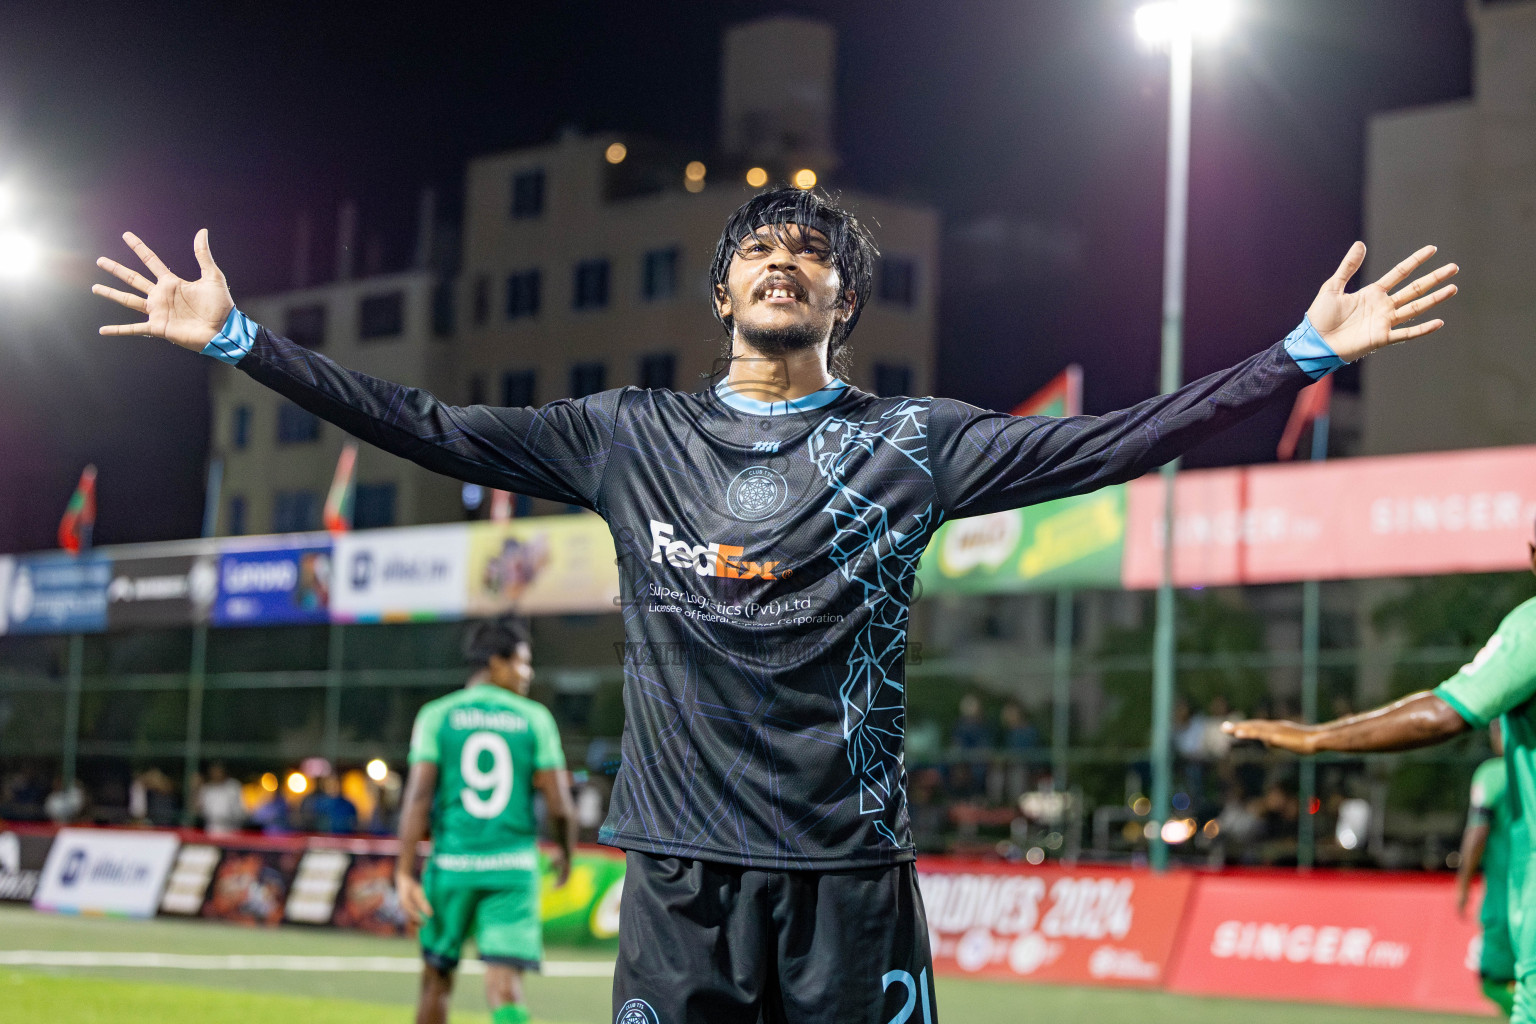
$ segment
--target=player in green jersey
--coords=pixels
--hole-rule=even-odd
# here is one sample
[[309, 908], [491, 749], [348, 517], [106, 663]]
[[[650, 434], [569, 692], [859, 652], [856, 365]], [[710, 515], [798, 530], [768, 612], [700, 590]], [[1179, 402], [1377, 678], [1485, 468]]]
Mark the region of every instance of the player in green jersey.
[[[514, 621], [476, 623], [466, 635], [465, 657], [477, 669], [463, 689], [428, 703], [417, 714], [410, 747], [410, 769], [402, 809], [396, 885], [403, 911], [418, 926], [424, 964], [416, 1024], [442, 1024], [446, 1021], [455, 971], [465, 939], [472, 937], [486, 968], [486, 993], [494, 1024], [526, 1024], [530, 1017], [523, 1003], [522, 971], [538, 969], [543, 955], [535, 791], [544, 794], [549, 825], [560, 845], [554, 864], [558, 886], [568, 878], [576, 826], [557, 727], [549, 710], [526, 696], [532, 680], [531, 651], [526, 631]], [[416, 877], [417, 850], [430, 818], [433, 848], [420, 882]]]
[[[1505, 762], [1512, 790], [1508, 795], [1512, 823], [1508, 883], [1510, 932], [1514, 942], [1516, 983], [1512, 1013], [1514, 1024], [1536, 1024], [1536, 884], [1527, 886], [1527, 877], [1536, 883], [1536, 850], [1521, 811], [1526, 803], [1536, 806], [1536, 657], [1536, 599], [1528, 600], [1510, 612], [1472, 662], [1434, 690], [1416, 693], [1386, 706], [1318, 725], [1304, 725], [1288, 721], [1254, 720], [1224, 724], [1224, 730], [1238, 739], [1252, 739], [1304, 755], [1325, 751], [1398, 751], [1438, 744], [1470, 729], [1486, 727], [1498, 719], [1502, 724]], [[1536, 573], [1536, 542], [1529, 545], [1532, 570]]]
[[1464, 831], [1456, 881], [1457, 914], [1464, 916], [1471, 882], [1481, 866], [1485, 880], [1485, 890], [1479, 914], [1482, 935], [1479, 968], [1484, 993], [1507, 1015], [1511, 1015], [1514, 995], [1515, 959], [1509, 930], [1507, 885], [1511, 826], [1507, 796], [1507, 776], [1501, 730], [1497, 721], [1489, 726], [1490, 745], [1497, 756], [1481, 763], [1473, 774], [1468, 821]]

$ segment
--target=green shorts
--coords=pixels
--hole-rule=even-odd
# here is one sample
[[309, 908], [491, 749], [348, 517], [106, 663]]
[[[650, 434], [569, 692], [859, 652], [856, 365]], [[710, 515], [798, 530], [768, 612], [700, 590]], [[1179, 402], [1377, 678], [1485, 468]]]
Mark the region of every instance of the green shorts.
[[472, 937], [481, 961], [537, 971], [542, 960], [542, 929], [539, 875], [529, 872], [524, 883], [487, 888], [467, 887], [461, 880], [447, 885], [430, 866], [422, 879], [425, 893], [433, 914], [423, 919], [418, 936], [425, 963], [446, 972], [457, 968], [465, 940]]

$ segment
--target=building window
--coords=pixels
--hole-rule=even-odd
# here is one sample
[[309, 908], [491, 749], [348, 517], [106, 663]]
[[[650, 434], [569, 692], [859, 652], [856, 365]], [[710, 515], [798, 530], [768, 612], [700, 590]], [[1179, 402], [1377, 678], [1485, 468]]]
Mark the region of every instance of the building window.
[[244, 450], [248, 444], [252, 410], [250, 406], [242, 404], [234, 407], [232, 419], [231, 440], [231, 447], [235, 450]]
[[676, 295], [680, 257], [679, 250], [675, 247], [649, 251], [644, 255], [642, 279], [642, 296], [647, 302], [670, 298]]
[[506, 314], [508, 319], [537, 316], [541, 302], [541, 283], [539, 270], [533, 269], [510, 275], [507, 279]]
[[533, 370], [507, 371], [502, 378], [502, 405], [506, 407], [528, 407], [534, 404], [536, 376]]
[[577, 363], [572, 366], [570, 373], [570, 382], [571, 398], [581, 398], [602, 391], [605, 385], [605, 368], [603, 363]]
[[228, 506], [228, 512], [227, 535], [232, 536], [244, 535], [246, 531], [246, 501], [243, 496], [235, 495], [230, 498]]
[[404, 298], [403, 292], [396, 291], [365, 297], [360, 302], [359, 337], [364, 340], [378, 339], [398, 336], [403, 332]]
[[485, 377], [481, 374], [475, 374], [470, 377], [468, 389], [468, 405], [483, 405], [486, 401], [486, 386]]
[[880, 301], [908, 308], [913, 307], [916, 291], [916, 273], [915, 262], [911, 259], [899, 257], [885, 257], [880, 263], [877, 293]]
[[353, 512], [353, 528], [362, 529], [395, 526], [396, 506], [396, 483], [390, 482], [369, 484], [359, 484], [355, 490]]
[[876, 394], [882, 397], [903, 396], [910, 394], [911, 386], [911, 370], [906, 364], [876, 363], [874, 367], [874, 389]]
[[314, 349], [322, 347], [325, 339], [326, 309], [323, 305], [316, 304], [291, 308], [287, 311], [285, 325], [286, 337], [307, 348]]
[[456, 299], [453, 281], [441, 281], [434, 285], [432, 296], [432, 322], [434, 335], [440, 338], [450, 337], [454, 332], [456, 315], [455, 303]]
[[609, 262], [606, 258], [581, 261], [575, 266], [574, 283], [573, 308], [580, 310], [598, 309], [606, 306], [608, 302], [609, 280]]
[[282, 444], [306, 443], [318, 441], [320, 432], [320, 421], [316, 415], [290, 403], [286, 402], [279, 406], [278, 415], [277, 443]]
[[540, 168], [517, 172], [512, 178], [511, 217], [517, 219], [539, 217], [544, 210], [545, 172]]
[[472, 322], [478, 326], [486, 324], [489, 314], [489, 304], [490, 298], [489, 291], [490, 283], [488, 277], [483, 275], [476, 278], [474, 282], [471, 302], [472, 308]]
[[648, 389], [665, 389], [674, 387], [675, 367], [675, 359], [672, 353], [654, 353], [642, 357], [640, 361], [640, 387]]
[[279, 491], [274, 493], [273, 532], [304, 532], [318, 529], [321, 525], [322, 503], [320, 493], [309, 490]]

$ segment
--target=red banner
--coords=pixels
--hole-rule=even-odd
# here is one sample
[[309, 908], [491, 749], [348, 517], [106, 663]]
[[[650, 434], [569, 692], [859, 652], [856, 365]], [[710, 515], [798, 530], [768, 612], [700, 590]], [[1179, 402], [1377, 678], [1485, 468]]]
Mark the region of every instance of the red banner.
[[1475, 911], [1465, 921], [1455, 914], [1452, 887], [1446, 877], [1372, 879], [1367, 877], [1221, 875], [1200, 878], [1190, 903], [1168, 987], [1184, 993], [1489, 1014], [1492, 1006], [1481, 994], [1474, 960], [1479, 934]]
[[[1175, 528], [1175, 582], [1181, 586], [1212, 585], [1516, 570], [1526, 566], [1536, 506], [1536, 446], [1517, 447], [1189, 472], [1177, 477]], [[1158, 477], [1146, 477], [1129, 484], [1123, 582], [1128, 589], [1157, 586], [1161, 570], [1163, 491]]]
[[1159, 876], [1115, 868], [1062, 869], [927, 857], [919, 861], [919, 877], [927, 915], [935, 972], [1017, 980], [1162, 988], [1193, 877], [1187, 874]]

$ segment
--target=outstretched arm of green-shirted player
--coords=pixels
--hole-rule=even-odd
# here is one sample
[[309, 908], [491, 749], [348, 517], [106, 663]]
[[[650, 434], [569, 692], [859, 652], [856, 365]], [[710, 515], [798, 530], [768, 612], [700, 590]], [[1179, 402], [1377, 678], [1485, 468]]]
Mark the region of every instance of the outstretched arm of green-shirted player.
[[431, 808], [438, 781], [438, 765], [431, 761], [419, 761], [411, 764], [402, 801], [395, 883], [402, 910], [413, 924], [419, 925], [423, 918], [432, 916], [433, 912], [418, 877], [417, 865], [419, 844], [426, 838]]
[[1312, 727], [1291, 722], [1253, 720], [1224, 724], [1224, 730], [1238, 739], [1253, 739], [1297, 753], [1310, 754], [1322, 751], [1398, 751], [1437, 744], [1471, 728], [1481, 728], [1536, 696], [1536, 601], [1528, 601], [1511, 612], [1472, 662], [1434, 690], [1417, 693], [1389, 705]]
[[1401, 751], [1440, 743], [1470, 728], [1468, 722], [1449, 704], [1434, 693], [1425, 690], [1386, 706], [1318, 725], [1304, 725], [1289, 721], [1249, 720], [1223, 724], [1224, 731], [1236, 738], [1258, 740], [1268, 745], [1301, 754], [1312, 754], [1322, 751]]

